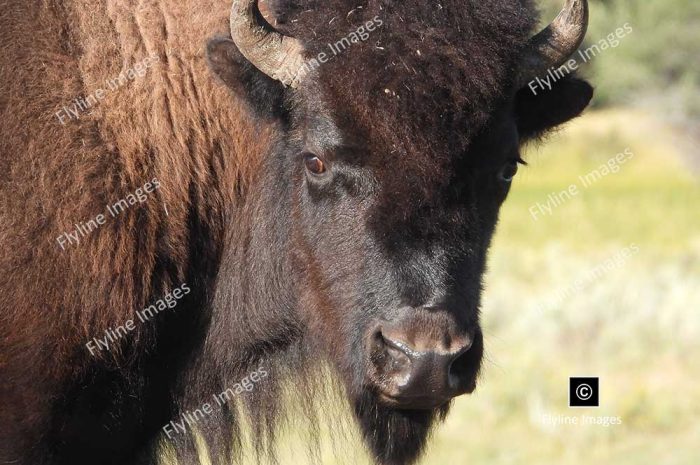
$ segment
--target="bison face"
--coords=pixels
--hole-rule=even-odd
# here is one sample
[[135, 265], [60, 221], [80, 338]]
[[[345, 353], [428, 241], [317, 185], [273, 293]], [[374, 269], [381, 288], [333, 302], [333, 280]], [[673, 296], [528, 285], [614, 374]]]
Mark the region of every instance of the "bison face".
[[[510, 104], [497, 112], [464, 152], [438, 155], [429, 147], [418, 149], [416, 139], [432, 137], [428, 128], [400, 147], [388, 133], [371, 125], [363, 127], [349, 102], [338, 105], [337, 95], [330, 96], [313, 85], [314, 104], [294, 115], [290, 139], [300, 143], [289, 155], [289, 175], [293, 180], [293, 232], [296, 267], [304, 285], [300, 285], [305, 322], [344, 374], [352, 395], [358, 399], [368, 397], [386, 407], [403, 410], [432, 410], [445, 405], [453, 397], [474, 390], [484, 344], [478, 320], [480, 282], [489, 245], [501, 203], [505, 199], [520, 162], [517, 127]], [[323, 106], [321, 96], [333, 103]]]
[[[288, 221], [300, 317], [313, 343], [330, 358], [342, 376], [367, 440], [375, 453], [385, 463], [408, 463], [417, 456], [433, 418], [444, 414], [452, 397], [474, 391], [483, 353], [483, 338], [479, 323], [481, 279], [498, 212], [521, 162], [519, 147], [526, 140], [579, 114], [589, 102], [593, 91], [587, 83], [571, 77], [555, 82], [549, 92], [537, 96], [529, 93], [522, 73], [509, 73], [521, 54], [528, 74], [543, 68], [537, 60], [537, 48], [547, 51], [551, 66], [566, 57], [554, 55], [538, 37], [567, 39], [567, 45], [556, 48], [567, 56], [581, 43], [581, 28], [565, 25], [566, 34], [580, 34], [573, 38], [546, 30], [525, 47], [529, 23], [521, 25], [519, 49], [508, 43], [491, 45], [488, 56], [450, 45], [450, 37], [433, 37], [415, 29], [392, 36], [379, 53], [373, 45], [361, 44], [346, 58], [334, 60], [300, 78], [297, 70], [308, 58], [300, 41], [281, 35], [262, 22], [253, 0], [234, 7], [231, 22], [233, 39], [214, 39], [207, 46], [211, 68], [240, 97], [246, 99], [257, 117], [277, 122], [279, 141], [268, 162], [267, 185], [276, 184], [290, 198]], [[585, 17], [585, 2], [569, 1], [567, 19], [576, 22]], [[477, 28], [471, 36], [477, 44], [490, 39]], [[391, 67], [400, 62], [409, 73]]]

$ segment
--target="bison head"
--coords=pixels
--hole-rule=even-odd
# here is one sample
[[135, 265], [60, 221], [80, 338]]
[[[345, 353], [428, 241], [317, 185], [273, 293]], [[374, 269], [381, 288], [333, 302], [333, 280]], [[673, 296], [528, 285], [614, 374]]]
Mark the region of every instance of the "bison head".
[[582, 42], [587, 24], [587, 1], [568, 0], [562, 13], [543, 31], [531, 38], [536, 16], [530, 2], [496, 0], [427, 2], [389, 0], [277, 2], [278, 31], [264, 19], [255, 0], [235, 0], [230, 21], [232, 39], [212, 39], [207, 48], [211, 67], [239, 98], [249, 101], [252, 114], [275, 127], [276, 141], [257, 182], [274, 191], [284, 209], [270, 209], [288, 229], [298, 317], [310, 339], [338, 368], [371, 448], [382, 463], [408, 463], [417, 456], [432, 420], [445, 413], [451, 398], [474, 391], [484, 346], [479, 320], [481, 280], [498, 213], [521, 162], [521, 144], [582, 113], [593, 94], [589, 84], [570, 75], [549, 81], [551, 90], [534, 93], [526, 83], [562, 65]]

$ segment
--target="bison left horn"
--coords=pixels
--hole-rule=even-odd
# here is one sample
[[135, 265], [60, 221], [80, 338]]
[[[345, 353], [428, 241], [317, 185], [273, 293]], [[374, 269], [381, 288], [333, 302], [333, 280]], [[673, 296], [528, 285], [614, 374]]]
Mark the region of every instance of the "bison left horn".
[[536, 35], [530, 39], [524, 53], [520, 66], [520, 70], [518, 78], [518, 87], [524, 86], [531, 80], [546, 73], [548, 69], [559, 67], [578, 49], [584, 38], [587, 30], [589, 14], [587, 0], [567, 0], [563, 9], [552, 23]]
[[286, 86], [297, 87], [301, 79], [304, 62], [304, 47], [297, 39], [281, 34], [264, 19], [258, 7], [258, 0], [234, 0], [230, 16], [230, 26], [232, 38], [239, 50], [246, 59], [266, 75], [281, 82]]

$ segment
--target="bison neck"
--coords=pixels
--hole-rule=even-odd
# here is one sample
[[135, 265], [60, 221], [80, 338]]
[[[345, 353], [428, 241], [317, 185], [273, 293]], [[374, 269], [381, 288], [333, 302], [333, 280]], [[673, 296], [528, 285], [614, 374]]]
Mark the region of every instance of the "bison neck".
[[[196, 358], [196, 370], [207, 374], [208, 380], [206, 389], [225, 388], [227, 384], [235, 383], [262, 364], [274, 364], [299, 348], [302, 337], [298, 315], [296, 289], [298, 282], [294, 277], [290, 227], [291, 197], [291, 185], [277, 179], [253, 181], [243, 201], [234, 207], [229, 216], [225, 245], [216, 279], [211, 308], [211, 315], [201, 356]], [[215, 392], [197, 394], [211, 395]]]
[[[214, 412], [200, 429], [212, 450], [229, 450], [232, 445], [230, 439], [239, 435], [240, 405], [244, 404], [251, 415], [265, 415], [275, 411], [283, 379], [301, 369], [303, 346], [303, 337], [298, 318], [296, 289], [298, 282], [294, 277], [291, 255], [290, 211], [291, 187], [278, 180], [254, 182], [244, 200], [231, 211], [227, 236], [211, 304], [211, 316], [201, 350], [192, 357], [192, 362], [184, 380], [177, 416], [191, 412], [208, 402], [214, 407]], [[186, 455], [190, 445], [177, 448]], [[223, 392], [225, 402], [216, 401], [215, 395], [220, 399]], [[182, 436], [181, 442], [190, 440]], [[258, 418], [257, 424], [265, 423]]]

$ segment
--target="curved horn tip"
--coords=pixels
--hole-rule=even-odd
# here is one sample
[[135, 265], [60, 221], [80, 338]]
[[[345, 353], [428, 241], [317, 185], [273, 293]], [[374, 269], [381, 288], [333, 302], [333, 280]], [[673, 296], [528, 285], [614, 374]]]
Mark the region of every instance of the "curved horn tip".
[[587, 30], [589, 17], [588, 0], [567, 0], [563, 8], [555, 20], [539, 33], [530, 39], [523, 56], [517, 84], [521, 86], [526, 84], [532, 79], [544, 73], [551, 68], [561, 66], [578, 48], [583, 41]]

